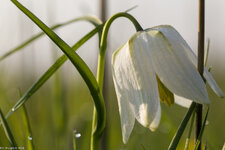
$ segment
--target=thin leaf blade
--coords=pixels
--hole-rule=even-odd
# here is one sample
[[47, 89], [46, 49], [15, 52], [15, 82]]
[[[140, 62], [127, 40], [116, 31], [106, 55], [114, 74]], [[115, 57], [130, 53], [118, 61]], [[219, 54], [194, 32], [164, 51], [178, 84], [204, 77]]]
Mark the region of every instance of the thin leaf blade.
[[[67, 59], [66, 55], [62, 55], [41, 77], [28, 89], [26, 93], [23, 94], [23, 95], [17, 102], [9, 112], [7, 113], [6, 118], [7, 118], [12, 115], [14, 111], [15, 111], [29, 99], [45, 82], [61, 67], [65, 62], [68, 58]], [[72, 47], [74, 51], [75, 51], [98, 32], [102, 29], [103, 25], [100, 25], [91, 31], [82, 38]]]
[[[101, 24], [103, 23], [97, 18], [93, 16], [85, 16], [81, 17], [75, 18], [66, 22], [54, 25], [50, 27], [51, 30], [55, 30], [59, 28], [63, 27], [72, 23], [74, 23], [80, 21], [85, 21], [89, 22], [95, 26], [96, 27]], [[46, 34], [44, 32], [40, 32], [33, 36], [29, 39], [25, 41], [19, 45], [12, 49], [7, 52], [0, 57], [0, 61], [1, 61], [13, 54], [21, 50], [33, 42], [40, 38], [44, 35]]]
[[188, 150], [189, 146], [190, 139], [191, 135], [194, 122], [195, 117], [195, 113], [193, 113], [192, 116], [191, 122], [188, 134], [188, 137], [187, 137], [184, 150]]
[[22, 114], [23, 120], [25, 127], [26, 138], [27, 144], [27, 150], [35, 150], [35, 148], [33, 140], [32, 132], [30, 123], [26, 107], [25, 105], [22, 105]]
[[179, 127], [178, 128], [178, 129], [173, 138], [169, 146], [168, 150], [176, 150], [176, 148], [184, 131], [189, 120], [191, 116], [195, 109], [196, 104], [197, 103], [193, 102], [192, 103], [186, 114]]
[[2, 124], [3, 127], [7, 138], [9, 141], [11, 146], [14, 147], [18, 147], [15, 145], [17, 145], [12, 133], [4, 116], [0, 108], [0, 117]]

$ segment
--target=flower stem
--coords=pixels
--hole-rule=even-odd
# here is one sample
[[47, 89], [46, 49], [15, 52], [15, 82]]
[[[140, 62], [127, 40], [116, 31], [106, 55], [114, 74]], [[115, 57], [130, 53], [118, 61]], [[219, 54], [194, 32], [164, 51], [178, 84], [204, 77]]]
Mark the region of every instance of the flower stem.
[[[205, 0], [199, 0], [199, 19], [198, 36], [198, 70], [201, 76], [203, 76], [204, 64], [204, 40], [205, 32], [204, 34], [205, 28]], [[202, 124], [202, 106], [201, 104], [197, 104], [196, 107], [196, 125], [195, 138], [195, 142], [197, 142], [197, 139], [200, 133], [201, 128]], [[201, 150], [201, 142], [200, 142], [198, 150]]]
[[[100, 50], [98, 58], [98, 62], [97, 77], [97, 82], [99, 86], [101, 93], [102, 91], [104, 76], [105, 56], [106, 52], [107, 44], [107, 38], [109, 29], [113, 21], [118, 18], [123, 17], [128, 18], [134, 25], [137, 31], [139, 31], [143, 30], [142, 28], [135, 18], [131, 15], [125, 12], [122, 12], [118, 13], [109, 18], [107, 22], [105, 24], [103, 29], [101, 38], [100, 39]], [[93, 150], [97, 150], [99, 149], [99, 145], [100, 139], [101, 136], [95, 136], [93, 131], [95, 130], [96, 126], [96, 121], [97, 117], [96, 115], [96, 111], [95, 106], [93, 112], [92, 128], [91, 145], [90, 149]]]
[[118, 13], [109, 18], [107, 22], [106, 22], [104, 26], [102, 35], [101, 40], [100, 47], [100, 51], [106, 51], [107, 45], [107, 38], [109, 29], [113, 21], [118, 18], [123, 17], [124, 17], [130, 20], [134, 25], [136, 29], [136, 31], [141, 31], [144, 29], [141, 26], [133, 16], [125, 12], [121, 12], [119, 13]]
[[[98, 62], [97, 77], [97, 82], [99, 86], [100, 90], [101, 92], [102, 90], [103, 84], [104, 72], [105, 56], [105, 54], [101, 52], [100, 51], [98, 58]], [[97, 116], [96, 109], [94, 106], [93, 113], [92, 128], [91, 144], [91, 150], [95, 150], [99, 149], [99, 146], [100, 136], [94, 136], [94, 132], [96, 127]]]

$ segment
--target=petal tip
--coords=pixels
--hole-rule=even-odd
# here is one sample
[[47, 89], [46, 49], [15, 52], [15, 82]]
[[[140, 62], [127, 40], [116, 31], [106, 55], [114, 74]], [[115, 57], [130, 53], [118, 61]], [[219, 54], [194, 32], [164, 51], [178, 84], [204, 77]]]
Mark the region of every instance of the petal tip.
[[129, 139], [125, 137], [124, 136], [122, 140], [124, 144], [127, 144], [128, 140]]
[[150, 126], [149, 129], [153, 132], [155, 132], [156, 131], [158, 127], [153, 126], [155, 127]]
[[221, 91], [222, 92], [218, 94], [220, 95], [217, 95], [221, 98], [224, 98], [225, 96], [223, 92]]
[[155, 115], [155, 117], [151, 124], [150, 123], [149, 128], [152, 132], [156, 131], [156, 130], [158, 127], [160, 123], [161, 117], [161, 109], [160, 105], [158, 105], [158, 109]]
[[214, 78], [213, 77], [209, 71], [208, 73], [208, 71], [205, 67], [204, 69], [204, 74], [203, 74], [207, 82], [216, 95], [221, 98], [224, 98], [225, 96], [223, 92], [216, 82]]

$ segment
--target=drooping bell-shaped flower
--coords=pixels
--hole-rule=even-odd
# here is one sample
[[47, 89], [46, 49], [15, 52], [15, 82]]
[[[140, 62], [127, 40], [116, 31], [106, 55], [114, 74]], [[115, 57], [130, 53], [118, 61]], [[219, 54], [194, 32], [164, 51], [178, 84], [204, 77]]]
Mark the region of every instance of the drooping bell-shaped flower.
[[[161, 108], [159, 99], [163, 100], [163, 94], [167, 94], [171, 92], [177, 95], [194, 101], [198, 103], [208, 104], [209, 102], [205, 84], [197, 70], [195, 64], [195, 56], [192, 56], [192, 51], [176, 30], [169, 26], [158, 26], [144, 31], [138, 32], [126, 43], [113, 54], [112, 63], [112, 69], [113, 77], [119, 108], [123, 139], [124, 144], [128, 141], [136, 119], [142, 126], [150, 128], [153, 132], [158, 127], [161, 115]], [[207, 80], [210, 79], [215, 91], [221, 94], [222, 91], [218, 91], [216, 83], [209, 72], [205, 73], [209, 76]]]

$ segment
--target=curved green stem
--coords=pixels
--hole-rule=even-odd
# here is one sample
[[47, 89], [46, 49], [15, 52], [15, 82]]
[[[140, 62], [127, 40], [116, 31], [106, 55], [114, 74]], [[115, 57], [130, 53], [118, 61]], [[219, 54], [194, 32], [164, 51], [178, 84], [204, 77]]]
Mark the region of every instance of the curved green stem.
[[[102, 93], [102, 91], [104, 75], [105, 56], [107, 45], [107, 38], [109, 29], [113, 21], [117, 19], [117, 18], [124, 17], [130, 20], [134, 25], [137, 31], [141, 31], [143, 30], [142, 28], [136, 19], [131, 15], [125, 12], [122, 12], [118, 13], [109, 18], [107, 22], [105, 24], [103, 29], [101, 38], [100, 39], [100, 50], [98, 58], [98, 65], [97, 76], [97, 80], [99, 87]], [[96, 125], [96, 118], [97, 118], [96, 114], [96, 110], [94, 107], [93, 112], [93, 117], [92, 128], [91, 145], [91, 150], [95, 150], [99, 149], [99, 145], [100, 137], [97, 137], [93, 131], [95, 131]]]
[[100, 46], [100, 50], [104, 52], [101, 52], [104, 54], [106, 50], [107, 46], [107, 38], [109, 29], [113, 21], [118, 18], [123, 17], [124, 17], [130, 20], [134, 25], [136, 29], [136, 31], [143, 31], [143, 29], [136, 19], [131, 15], [129, 13], [123, 12], [119, 12], [121, 13], [118, 13], [109, 18], [107, 22], [105, 24], [103, 30], [101, 41]]
[[[96, 126], [97, 115], [96, 111], [96, 107], [94, 107], [93, 112], [92, 128], [91, 144], [91, 150], [97, 150], [99, 147], [100, 136], [96, 136], [95, 134]], [[99, 85], [99, 87], [102, 93], [103, 80], [104, 72], [104, 71], [105, 55], [102, 55], [100, 51], [98, 58], [98, 64], [97, 77], [97, 81]]]

